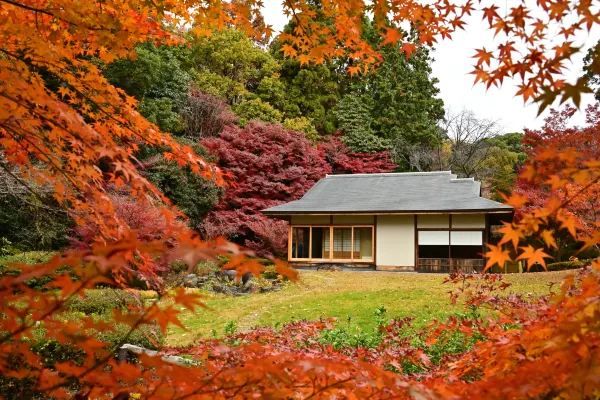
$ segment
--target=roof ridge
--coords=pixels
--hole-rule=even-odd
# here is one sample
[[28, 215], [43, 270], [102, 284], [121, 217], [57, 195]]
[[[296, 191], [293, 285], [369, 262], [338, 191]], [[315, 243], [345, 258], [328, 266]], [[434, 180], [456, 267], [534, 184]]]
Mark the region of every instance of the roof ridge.
[[471, 177], [467, 178], [455, 178], [450, 180], [451, 183], [471, 182], [475, 182], [475, 178], [474, 177]]
[[452, 175], [452, 171], [428, 171], [426, 172], [402, 172], [380, 173], [368, 173], [346, 174], [326, 174], [325, 178], [329, 178], [338, 177], [340, 178], [345, 177], [362, 177], [385, 176], [417, 176], [440, 175]]

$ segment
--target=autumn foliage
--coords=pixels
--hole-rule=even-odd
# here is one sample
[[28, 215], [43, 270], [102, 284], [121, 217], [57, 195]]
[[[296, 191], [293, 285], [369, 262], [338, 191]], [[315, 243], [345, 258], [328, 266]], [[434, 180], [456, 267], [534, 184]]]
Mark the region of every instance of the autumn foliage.
[[285, 255], [287, 248], [287, 222], [266, 217], [260, 211], [269, 207], [298, 199], [320, 179], [329, 173], [369, 173], [394, 171], [395, 166], [388, 152], [366, 153], [352, 153], [337, 135], [315, 147], [301, 132], [290, 131], [279, 125], [252, 122], [243, 128], [228, 125], [218, 137], [203, 139], [202, 144], [217, 160], [216, 164], [229, 177], [222, 200], [208, 216], [203, 225], [203, 229], [209, 237], [225, 236], [262, 254], [272, 254]]
[[[182, 259], [191, 266], [202, 260], [225, 254], [230, 258], [225, 268], [259, 272], [262, 266], [237, 246], [223, 240], [203, 241], [181, 224], [182, 215], [139, 173], [134, 155], [142, 144], [162, 148], [166, 157], [222, 185], [222, 175], [192, 151], [157, 129], [137, 112], [135, 100], [107, 82], [97, 65], [132, 56], [135, 45], [144, 42], [182, 43], [179, 29], [190, 28], [190, 34], [205, 35], [214, 30], [233, 25], [260, 40], [270, 37], [270, 29], [264, 25], [260, 1], [183, 2], [0, 0], [0, 149], [7, 162], [18, 169], [25, 188], [28, 181], [50, 189], [57, 202], [65, 206], [78, 226], [94, 226], [87, 248], [68, 250], [37, 266], [15, 265], [13, 273], [0, 276], [0, 379], [10, 387], [27, 387], [37, 395], [58, 398], [129, 398], [131, 394], [145, 398], [343, 397], [354, 398], [506, 398], [541, 397], [594, 398], [600, 389], [599, 372], [600, 265], [596, 259], [586, 274], [568, 279], [551, 299], [522, 303], [518, 299], [498, 300], [485, 289], [479, 298], [468, 297], [473, 304], [489, 304], [497, 312], [476, 323], [449, 321], [467, 334], [477, 330], [485, 339], [441, 369], [431, 369], [422, 377], [401, 376], [360, 355], [302, 351], [260, 343], [260, 339], [238, 348], [229, 360], [210, 360], [200, 367], [175, 365], [153, 356], [140, 356], [137, 363], [118, 362], [112, 349], [93, 334], [114, 329], [114, 322], [130, 325], [132, 330], [143, 324], [157, 324], [164, 333], [169, 325], [182, 325], [177, 316], [182, 308], [194, 310], [202, 304], [199, 296], [179, 290], [170, 295], [173, 301], [114, 311], [111, 323], [88, 316], [70, 320], [65, 313], [67, 300], [96, 285], [126, 284], [132, 271], [151, 274], [156, 264]], [[476, 11], [474, 3], [436, 0], [424, 4], [412, 1], [324, 1], [318, 10], [310, 0], [285, 1], [283, 10], [296, 20], [296, 29], [281, 36], [283, 52], [305, 63], [345, 57], [351, 74], [377, 64], [380, 56], [361, 36], [364, 15], [372, 15], [385, 43], [401, 43], [401, 50], [409, 56], [419, 44], [430, 44], [464, 26], [464, 17]], [[573, 35], [597, 25], [600, 16], [591, 1], [539, 1], [532, 10], [520, 4], [501, 14], [492, 2], [482, 2], [480, 11], [499, 36], [498, 49], [477, 51], [475, 77], [488, 85], [501, 84], [505, 77], [521, 78], [519, 93], [525, 100], [537, 96], [543, 106], [558, 95], [577, 101], [586, 88], [585, 78], [571, 85], [560, 76], [576, 49]], [[582, 152], [580, 142], [550, 140], [541, 151], [533, 152], [520, 177], [529, 183], [550, 188], [550, 194], [513, 224], [503, 227], [504, 238], [490, 250], [489, 266], [514, 258], [544, 265], [557, 229], [564, 230], [586, 249], [599, 245], [600, 235], [597, 224], [585, 229], [566, 208], [600, 180], [600, 160], [591, 152]], [[120, 200], [108, 194], [110, 189], [136, 201], [140, 207], [156, 207], [163, 228], [160, 237], [135, 230], [135, 221], [118, 212]], [[306, 179], [285, 171], [297, 180], [283, 186], [284, 179], [262, 189], [279, 200], [299, 194], [325, 165], [316, 155], [307, 162], [313, 172]], [[72, 356], [51, 362], [33, 345], [41, 336], [55, 346], [74, 350]], [[260, 126], [256, 129], [292, 142], [280, 143], [290, 151], [303, 145], [280, 132]], [[52, 276], [42, 291], [27, 284], [32, 278]], [[404, 42], [406, 22], [416, 30], [417, 44]], [[552, 28], [566, 38], [559, 46], [547, 45]], [[515, 193], [507, 201], [518, 208], [527, 205], [528, 198]], [[278, 272], [293, 278], [294, 272], [276, 260]], [[285, 153], [275, 152], [270, 162], [285, 165]], [[240, 193], [251, 193], [249, 178], [241, 179]], [[269, 169], [258, 153], [246, 160]], [[521, 245], [525, 237], [542, 238], [542, 244]], [[265, 199], [249, 198], [252, 207], [267, 206]], [[570, 186], [582, 189], [562, 195], [558, 190]], [[390, 356], [411, 359], [417, 352]], [[248, 207], [245, 201], [233, 206]]]
[[329, 171], [329, 167], [322, 158], [318, 150], [314, 148], [302, 133], [289, 131], [279, 125], [271, 125], [258, 122], [252, 122], [243, 128], [235, 126], [227, 126], [218, 137], [204, 139], [202, 143], [218, 160], [219, 167], [230, 177], [222, 200], [208, 216], [204, 224], [204, 229], [210, 237], [226, 236], [237, 240], [244, 244], [266, 251], [281, 253], [286, 249], [287, 225], [282, 221], [274, 221], [260, 214], [260, 210], [301, 197], [311, 186]]
[[[512, 224], [507, 224], [501, 229], [503, 237], [498, 246], [491, 245], [487, 267], [497, 264], [502, 265], [509, 259], [525, 260], [528, 269], [537, 264], [544, 267], [551, 251], [558, 249], [558, 237], [565, 235], [577, 244], [576, 252], [598, 251], [599, 235], [599, 221], [596, 211], [598, 187], [600, 180], [600, 164], [598, 160], [597, 145], [598, 114], [597, 107], [589, 107], [587, 126], [580, 128], [567, 128], [566, 123], [573, 110], [568, 109], [562, 113], [554, 112], [548, 120], [545, 128], [539, 132], [529, 132], [526, 139], [530, 147], [528, 162], [520, 173], [517, 190], [507, 198], [508, 203], [520, 211], [517, 219]], [[521, 241], [526, 238], [531, 239], [527, 245], [520, 245]]]
[[[560, 111], [553, 110], [544, 127], [536, 131], [527, 131], [524, 138], [523, 143], [530, 159], [551, 149], [562, 148], [577, 154], [575, 163], [581, 162], [583, 168], [587, 160], [600, 160], [600, 105], [596, 104], [589, 107], [586, 113], [587, 124], [583, 127], [568, 126], [575, 109], [569, 106]], [[572, 232], [574, 228], [579, 228], [588, 235], [599, 229], [600, 219], [600, 182], [590, 182], [589, 186], [583, 187], [579, 182], [575, 181], [560, 186], [542, 185], [536, 185], [527, 179], [523, 178], [518, 181], [516, 191], [527, 197], [528, 203], [520, 210], [525, 211], [532, 211], [540, 207], [554, 195], [562, 201], [571, 200], [564, 206], [564, 212], [573, 217], [573, 226], [566, 228]], [[565, 164], [560, 157], [544, 161], [543, 168], [552, 175], [560, 172]]]
[[[107, 194], [115, 208], [115, 216], [126, 223], [128, 227], [135, 231], [137, 238], [141, 241], [147, 242], [167, 240], [164, 234], [167, 228], [166, 218], [161, 212], [160, 208], [153, 205], [140, 203], [129, 197], [118, 193]], [[146, 268], [140, 270], [136, 269], [138, 264], [133, 260], [121, 270], [115, 270], [113, 274], [120, 274], [119, 279], [125, 281], [129, 287], [132, 279], [143, 281], [147, 288], [162, 289], [162, 276], [168, 269], [168, 262], [164, 260], [159, 260], [149, 257], [146, 261]], [[71, 244], [76, 249], [88, 250], [97, 234], [98, 226], [92, 223], [78, 226], [73, 233]], [[145, 257], [141, 254], [136, 254], [140, 257]]]
[[342, 141], [339, 135], [332, 135], [326, 140], [319, 144], [318, 147], [325, 159], [331, 167], [331, 171], [335, 174], [352, 173], [378, 173], [391, 172], [396, 169], [396, 164], [392, 161], [390, 151], [384, 151], [369, 153], [353, 153]]
[[[309, 396], [316, 392], [323, 398], [352, 396], [381, 398], [470, 399], [544, 398], [551, 396], [578, 399], [593, 398], [598, 389], [597, 377], [599, 352], [598, 347], [600, 277], [597, 271], [586, 270], [572, 276], [550, 295], [537, 298], [509, 294], [510, 284], [503, 282], [501, 275], [452, 275], [447, 280], [452, 298], [471, 308], [471, 316], [454, 316], [444, 323], [436, 323], [415, 332], [410, 319], [393, 320], [379, 326], [380, 341], [376, 347], [335, 347], [322, 340], [322, 331], [333, 328], [332, 321], [294, 322], [278, 330], [263, 328], [230, 336], [222, 340], [206, 340], [190, 348], [170, 350], [170, 354], [191, 354], [203, 360], [210, 369], [233, 371], [237, 379], [260, 382], [270, 379], [269, 386], [249, 385], [239, 389], [243, 398], [257, 395], [284, 396], [290, 387], [296, 395]], [[447, 354], [434, 362], [426, 350], [447, 340], [453, 335], [460, 335], [463, 343], [475, 343], [472, 348], [458, 354]]]

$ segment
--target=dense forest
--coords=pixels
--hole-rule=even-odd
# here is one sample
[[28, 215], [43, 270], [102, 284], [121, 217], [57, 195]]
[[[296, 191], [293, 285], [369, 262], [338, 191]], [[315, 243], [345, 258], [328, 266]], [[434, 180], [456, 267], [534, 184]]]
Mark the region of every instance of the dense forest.
[[[303, 65], [297, 60], [284, 57], [277, 37], [268, 45], [257, 43], [236, 30], [226, 30], [207, 37], [188, 37], [186, 45], [162, 46], [146, 43], [137, 47], [135, 59], [120, 59], [108, 64], [99, 64], [110, 82], [138, 100], [141, 114], [182, 143], [192, 146], [195, 152], [215, 162], [231, 180], [222, 188], [163, 157], [161, 148], [143, 146], [135, 155], [139, 168], [187, 217], [188, 224], [206, 237], [224, 236], [266, 254], [280, 253], [285, 247], [285, 224], [268, 219], [257, 212], [263, 208], [300, 197], [308, 188], [327, 173], [451, 170], [463, 177], [472, 177], [483, 182], [484, 195], [498, 199], [512, 188], [519, 167], [525, 160], [525, 151], [521, 146], [522, 133], [503, 133], [495, 122], [481, 119], [467, 110], [455, 114], [446, 111], [430, 67], [432, 61], [427, 47], [420, 47], [409, 59], [393, 45], [383, 45], [378, 35], [370, 31], [367, 23], [364, 33], [383, 55], [380, 65], [366, 74], [347, 74], [348, 59], [339, 59], [318, 65]], [[85, 242], [85, 229], [73, 230], [69, 214], [39, 187], [34, 194], [7, 173], [1, 173], [4, 189], [0, 194], [0, 234], [4, 251], [58, 248]], [[160, 224], [148, 217], [148, 211], [133, 203], [117, 209], [138, 228], [150, 232]]]

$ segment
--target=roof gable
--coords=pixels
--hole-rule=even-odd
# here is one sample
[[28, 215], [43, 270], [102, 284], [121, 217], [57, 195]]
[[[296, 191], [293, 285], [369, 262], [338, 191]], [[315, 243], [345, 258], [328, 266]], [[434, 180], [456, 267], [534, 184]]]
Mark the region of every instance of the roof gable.
[[263, 210], [264, 214], [277, 215], [312, 213], [379, 213], [445, 211], [511, 211], [513, 207], [480, 197], [480, 183], [471, 178], [460, 178], [448, 171], [434, 172], [328, 175], [316, 183], [301, 199]]

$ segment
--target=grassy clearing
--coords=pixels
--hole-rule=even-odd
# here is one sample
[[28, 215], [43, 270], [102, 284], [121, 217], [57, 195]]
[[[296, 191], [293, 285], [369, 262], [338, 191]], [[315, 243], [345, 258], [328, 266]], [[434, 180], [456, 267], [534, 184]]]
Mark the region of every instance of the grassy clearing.
[[[166, 345], [181, 346], [190, 344], [196, 339], [222, 335], [227, 326], [234, 324], [240, 331], [259, 326], [276, 326], [293, 320], [304, 319], [312, 320], [329, 317], [337, 318], [339, 324], [346, 324], [349, 330], [372, 330], [375, 323], [373, 316], [376, 307], [384, 306], [388, 317], [414, 317], [416, 326], [423, 325], [436, 318], [442, 319], [461, 309], [457, 306], [451, 306], [448, 293], [452, 286], [442, 283], [446, 276], [441, 274], [394, 273], [376, 272], [325, 272], [301, 271], [299, 282], [290, 284], [277, 292], [238, 297], [234, 297], [205, 293], [205, 302], [209, 309], [202, 309], [194, 313], [186, 312], [181, 316], [188, 331], [173, 327], [166, 339]], [[548, 293], [551, 285], [561, 281], [568, 271], [505, 275], [505, 280], [513, 285], [507, 290], [517, 293], [536, 295]]]

